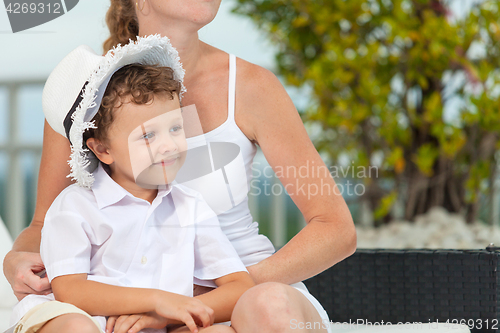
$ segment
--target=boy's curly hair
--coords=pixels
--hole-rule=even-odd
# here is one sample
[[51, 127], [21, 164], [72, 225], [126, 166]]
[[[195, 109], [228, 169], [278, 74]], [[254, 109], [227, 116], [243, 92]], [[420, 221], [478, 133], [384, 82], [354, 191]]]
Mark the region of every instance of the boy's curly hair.
[[175, 94], [179, 95], [181, 87], [180, 82], [174, 79], [174, 73], [172, 69], [168, 67], [164, 67], [138, 64], [130, 64], [121, 68], [113, 74], [103, 96], [98, 112], [93, 119], [97, 128], [91, 129], [84, 133], [84, 143], [88, 139], [92, 137], [102, 142], [107, 139], [106, 133], [114, 119], [114, 110], [122, 106], [127, 99], [134, 104], [141, 105], [151, 102], [155, 96], [167, 96], [173, 100]]

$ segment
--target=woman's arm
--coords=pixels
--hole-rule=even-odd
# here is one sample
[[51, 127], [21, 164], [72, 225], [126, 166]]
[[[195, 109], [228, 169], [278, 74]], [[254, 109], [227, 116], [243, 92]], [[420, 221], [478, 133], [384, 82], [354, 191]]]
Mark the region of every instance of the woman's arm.
[[255, 284], [249, 274], [245, 272], [236, 272], [214, 280], [218, 287], [204, 294], [195, 297], [214, 310], [215, 314], [215, 322], [224, 322], [230, 320], [233, 309], [241, 295], [247, 290], [254, 286]]
[[91, 315], [108, 316], [140, 313], [155, 312], [164, 318], [175, 319], [186, 324], [193, 331], [197, 330], [195, 321], [206, 327], [213, 323], [213, 311], [199, 300], [189, 297], [156, 289], [123, 287], [114, 286], [94, 281], [87, 280], [87, 274], [73, 274], [56, 277], [52, 281], [52, 286], [56, 300], [72, 304]]
[[352, 254], [356, 248], [356, 234], [352, 217], [346, 204], [327, 168], [310, 140], [297, 111], [285, 90], [274, 74], [260, 67], [238, 59], [238, 73], [236, 89], [236, 122], [248, 138], [257, 143], [261, 148], [267, 160], [279, 178], [284, 187], [304, 216], [307, 225], [282, 248], [273, 255], [254, 266], [249, 267], [249, 271], [256, 283], [274, 281], [289, 284], [298, 282], [316, 275]]
[[38, 180], [36, 205], [33, 219], [31, 223], [17, 238], [14, 243], [13, 248], [6, 256], [3, 263], [4, 274], [11, 285], [17, 298], [20, 300], [29, 294], [46, 294], [50, 292], [50, 285], [47, 278], [40, 278], [32, 272], [40, 272], [44, 267], [39, 254], [40, 248], [41, 231], [45, 215], [52, 202], [62, 190], [72, 183], [67, 177], [70, 170], [67, 162], [70, 154], [70, 147], [67, 139], [56, 132], [45, 121], [42, 155]]

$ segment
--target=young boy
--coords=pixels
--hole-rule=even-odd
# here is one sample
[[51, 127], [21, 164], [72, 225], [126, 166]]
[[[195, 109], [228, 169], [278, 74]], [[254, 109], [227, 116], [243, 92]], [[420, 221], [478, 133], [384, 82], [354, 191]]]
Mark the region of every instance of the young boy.
[[[44, 111], [51, 126], [70, 140], [72, 151], [70, 163], [72, 176], [78, 183], [65, 189], [55, 200], [47, 212], [42, 233], [41, 254], [54, 293], [46, 296], [28, 295], [15, 307], [12, 320], [16, 325], [15, 332], [103, 332], [107, 326], [105, 316], [132, 315], [125, 325], [128, 332], [135, 332], [133, 326], [140, 319], [150, 327], [165, 332], [166, 324], [185, 323], [190, 331], [197, 332], [200, 325], [207, 332], [235, 332], [224, 325], [210, 326], [214, 322], [228, 321], [237, 299], [254, 284], [245, 267], [221, 230], [216, 216], [199, 194], [183, 186], [171, 184], [184, 161], [187, 147], [180, 104], [183, 88], [183, 71], [176, 52], [166, 37], [150, 36], [112, 50], [102, 58], [86, 47], [78, 48], [68, 55], [51, 74], [44, 89]], [[192, 297], [193, 279], [199, 284], [219, 287], [196, 299]], [[218, 304], [219, 312], [215, 314], [208, 304]], [[91, 163], [93, 154], [101, 163]]]

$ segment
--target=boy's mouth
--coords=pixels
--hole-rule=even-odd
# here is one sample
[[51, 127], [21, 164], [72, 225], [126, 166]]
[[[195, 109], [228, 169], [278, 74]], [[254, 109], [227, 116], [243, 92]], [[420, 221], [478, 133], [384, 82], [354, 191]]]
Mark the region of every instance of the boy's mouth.
[[177, 160], [179, 158], [177, 155], [176, 157], [170, 158], [165, 159], [155, 163], [152, 165], [159, 166], [170, 166], [174, 164]]

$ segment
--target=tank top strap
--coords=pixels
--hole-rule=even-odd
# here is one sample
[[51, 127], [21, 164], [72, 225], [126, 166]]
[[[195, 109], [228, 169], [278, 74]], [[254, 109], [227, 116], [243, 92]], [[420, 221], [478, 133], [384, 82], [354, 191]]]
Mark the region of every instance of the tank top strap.
[[235, 115], [235, 95], [236, 73], [236, 57], [234, 54], [230, 54], [229, 57], [229, 77], [228, 100], [228, 120], [232, 120], [234, 123]]

